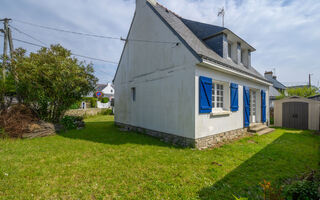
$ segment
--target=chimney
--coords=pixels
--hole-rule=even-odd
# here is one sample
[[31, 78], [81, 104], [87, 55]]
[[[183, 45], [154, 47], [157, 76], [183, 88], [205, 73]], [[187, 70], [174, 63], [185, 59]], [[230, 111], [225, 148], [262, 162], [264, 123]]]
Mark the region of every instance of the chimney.
[[271, 71], [267, 71], [266, 70], [265, 75], [269, 75], [273, 76], [273, 72]]
[[273, 79], [277, 80], [277, 76], [273, 76]]
[[264, 73], [264, 77], [274, 78], [273, 77], [273, 72], [271, 71], [267, 71]]

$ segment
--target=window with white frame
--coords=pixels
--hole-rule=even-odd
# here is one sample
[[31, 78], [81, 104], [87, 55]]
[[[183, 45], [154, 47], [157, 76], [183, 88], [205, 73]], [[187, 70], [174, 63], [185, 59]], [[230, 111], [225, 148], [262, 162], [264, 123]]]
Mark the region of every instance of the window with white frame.
[[232, 46], [230, 42], [228, 42], [228, 57], [231, 58], [232, 54], [231, 56], [232, 52]]
[[212, 107], [215, 108], [219, 108], [223, 109], [224, 107], [224, 85], [222, 84], [217, 83], [213, 83], [212, 86]]
[[245, 54], [245, 50], [242, 50], [241, 53], [241, 57], [240, 55], [241, 61], [241, 63], [244, 64]]

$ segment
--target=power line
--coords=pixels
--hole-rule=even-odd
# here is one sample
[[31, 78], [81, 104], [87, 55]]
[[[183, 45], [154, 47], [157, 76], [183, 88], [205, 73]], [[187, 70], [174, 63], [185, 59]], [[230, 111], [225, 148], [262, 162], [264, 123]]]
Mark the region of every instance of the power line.
[[9, 26], [20, 33], [25, 35], [36, 41], [41, 43], [42, 44], [47, 46], [47, 44], [36, 38], [26, 33], [15, 27], [11, 25], [9, 25]]
[[144, 40], [136, 39], [125, 39], [121, 37], [115, 37], [102, 35], [85, 33], [73, 31], [67, 30], [62, 29], [53, 27], [45, 26], [28, 22], [20, 20], [14, 19], [14, 21], [32, 26], [50, 30], [58, 31], [61, 32], [68, 33], [85, 36], [90, 37], [94, 37], [98, 38], [109, 39], [125, 41], [141, 42], [150, 43], [170, 44], [177, 44], [177, 46], [180, 42], [161, 41]]
[[107, 36], [92, 34], [77, 32], [75, 31], [65, 30], [57, 28], [45, 26], [32, 23], [20, 20], [14, 19], [15, 21], [26, 24], [33, 26], [42, 28], [51, 30], [58, 31], [62, 32], [75, 34], [80, 35], [86, 36], [95, 37], [101, 38], [108, 39], [120, 40], [122, 38], [118, 37], [115, 37]]
[[[118, 62], [111, 61], [102, 59], [96, 58], [91, 57], [78, 54], [72, 53], [71, 54], [75, 56], [89, 59], [103, 62], [114, 64], [118, 64]], [[12, 40], [20, 42], [34, 46], [36, 46], [42, 48], [49, 48], [46, 46], [41, 45], [26, 41], [14, 38]]]

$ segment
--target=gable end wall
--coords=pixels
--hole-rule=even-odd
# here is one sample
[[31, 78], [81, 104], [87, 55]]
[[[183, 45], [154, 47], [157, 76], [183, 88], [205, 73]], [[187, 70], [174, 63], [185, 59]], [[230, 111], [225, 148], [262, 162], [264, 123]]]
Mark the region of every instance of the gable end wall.
[[[115, 89], [115, 123], [125, 124], [150, 130], [191, 138], [195, 138], [194, 99], [195, 91], [194, 87], [195, 66], [199, 61], [194, 55], [164, 22], [160, 18], [148, 4], [143, 5], [141, 0], [136, 10], [135, 17], [128, 37], [129, 39], [125, 46], [116, 77], [114, 81]], [[174, 42], [172, 43], [142, 42], [137, 42], [132, 40], [157, 41]], [[132, 88], [136, 89], [136, 100], [132, 101]], [[178, 46], [174, 43], [179, 42]]]

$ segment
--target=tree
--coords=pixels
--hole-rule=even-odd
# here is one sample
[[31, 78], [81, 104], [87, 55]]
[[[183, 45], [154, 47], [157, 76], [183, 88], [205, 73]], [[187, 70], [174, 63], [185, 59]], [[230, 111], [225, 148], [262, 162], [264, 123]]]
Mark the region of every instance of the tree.
[[[286, 97], [287, 96], [296, 96], [305, 97], [305, 98], [313, 96], [317, 94], [317, 91], [318, 89], [314, 87], [304, 87], [302, 88], [290, 88], [285, 91], [287, 92], [282, 92], [280, 96], [277, 97], [277, 99], [281, 99]], [[284, 94], [287, 93], [287, 95]]]
[[9, 68], [15, 81], [15, 84], [17, 96], [20, 102], [32, 109], [38, 116], [41, 119], [52, 122], [58, 122], [70, 106], [81, 100], [82, 96], [85, 95], [94, 90], [97, 80], [97, 79], [93, 74], [94, 72], [92, 64], [87, 64], [71, 56], [71, 52], [59, 45], [51, 45], [51, 48], [42, 48], [36, 53], [31, 53], [27, 56], [25, 50], [20, 48], [15, 51], [9, 64]]
[[314, 87], [304, 87], [302, 88], [291, 88], [287, 89], [288, 96], [295, 96], [308, 97], [313, 96], [317, 94], [317, 91], [318, 89]]
[[7, 109], [11, 104], [13, 97], [15, 94], [16, 93], [15, 88], [13, 75], [7, 69], [8, 64], [7, 66], [6, 64], [6, 70], [5, 77], [3, 77], [2, 69], [3, 65], [3, 56], [0, 56], [0, 64], [1, 68], [0, 79], [0, 114], [1, 112], [1, 111]]

